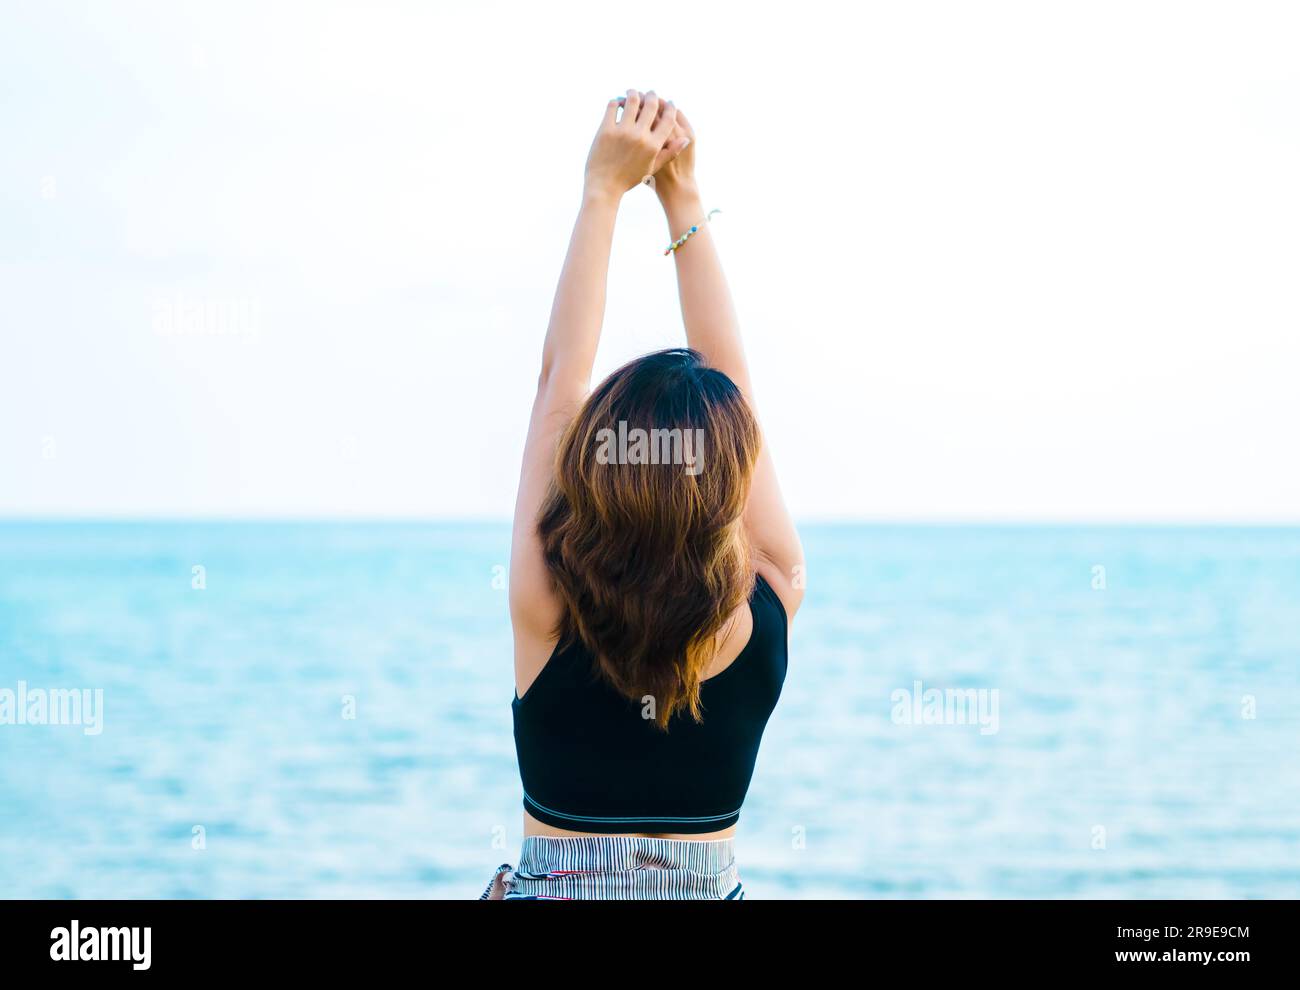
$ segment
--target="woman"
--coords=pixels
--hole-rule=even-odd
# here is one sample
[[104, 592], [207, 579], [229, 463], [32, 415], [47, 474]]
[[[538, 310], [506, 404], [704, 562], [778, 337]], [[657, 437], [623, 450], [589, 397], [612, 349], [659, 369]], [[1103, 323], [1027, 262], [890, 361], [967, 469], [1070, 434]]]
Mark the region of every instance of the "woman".
[[[587, 159], [584, 195], [554, 300], [526, 444], [514, 521], [510, 574], [510, 605], [515, 647], [515, 737], [525, 795], [524, 841], [519, 868], [501, 867], [484, 898], [741, 898], [743, 894], [731, 843], [764, 728], [785, 677], [787, 626], [802, 598], [802, 552], [753, 413], [751, 385], [735, 316], [694, 178], [695, 136], [684, 114], [652, 92], [630, 91], [609, 103]], [[668, 220], [688, 345], [631, 361], [589, 394], [589, 382], [602, 323], [611, 240], [621, 196], [651, 175]]]

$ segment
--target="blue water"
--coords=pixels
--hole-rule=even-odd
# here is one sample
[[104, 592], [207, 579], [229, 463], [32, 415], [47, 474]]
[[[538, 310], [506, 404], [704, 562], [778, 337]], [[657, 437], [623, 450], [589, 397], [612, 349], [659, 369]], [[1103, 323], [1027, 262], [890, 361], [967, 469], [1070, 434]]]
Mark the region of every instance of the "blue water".
[[[793, 631], [787, 688], [765, 739], [737, 840], [743, 878], [751, 897], [1297, 897], [1300, 886], [1300, 529], [823, 526], [804, 528], [810, 591]], [[514, 859], [520, 837], [520, 799], [510, 727], [511, 663], [503, 569], [509, 536], [504, 525], [402, 524], [0, 524], [0, 687], [103, 689], [103, 733], [89, 736], [81, 726], [0, 725], [0, 897], [473, 897], [499, 862]], [[997, 732], [966, 724], [899, 724], [890, 694], [922, 685], [997, 690]], [[194, 565], [206, 568], [206, 589], [191, 587]]]

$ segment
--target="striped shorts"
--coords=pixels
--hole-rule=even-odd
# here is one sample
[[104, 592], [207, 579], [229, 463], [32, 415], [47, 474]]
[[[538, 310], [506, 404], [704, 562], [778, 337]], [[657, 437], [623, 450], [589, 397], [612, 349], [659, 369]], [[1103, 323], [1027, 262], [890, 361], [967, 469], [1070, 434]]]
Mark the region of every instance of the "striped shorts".
[[518, 866], [501, 865], [479, 900], [533, 900], [744, 899], [744, 893], [736, 865], [733, 839], [685, 840], [617, 836], [561, 837], [530, 836], [524, 839]]

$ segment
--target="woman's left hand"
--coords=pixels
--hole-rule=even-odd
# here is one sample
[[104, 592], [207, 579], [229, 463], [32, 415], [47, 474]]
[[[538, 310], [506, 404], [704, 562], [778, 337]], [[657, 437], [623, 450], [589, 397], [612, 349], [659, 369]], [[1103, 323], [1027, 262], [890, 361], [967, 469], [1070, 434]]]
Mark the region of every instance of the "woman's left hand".
[[[631, 88], [625, 98], [612, 100], [607, 104], [605, 116], [595, 137], [587, 160], [585, 185], [589, 192], [617, 197], [632, 188], [657, 169], [668, 157], [661, 157], [674, 137], [676, 109], [669, 104], [665, 106], [653, 91], [642, 94]], [[618, 119], [618, 109], [623, 106], [622, 118]]]

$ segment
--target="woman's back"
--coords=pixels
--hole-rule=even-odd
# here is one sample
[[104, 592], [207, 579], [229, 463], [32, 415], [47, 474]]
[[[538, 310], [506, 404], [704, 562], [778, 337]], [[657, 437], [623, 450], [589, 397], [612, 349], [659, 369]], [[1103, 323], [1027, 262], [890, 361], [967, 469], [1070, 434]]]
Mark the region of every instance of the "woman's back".
[[558, 648], [533, 683], [513, 704], [514, 733], [524, 792], [525, 809], [533, 819], [560, 831], [688, 835], [723, 831], [736, 823], [754, 768], [763, 730], [779, 697], [787, 669], [787, 620], [783, 604], [760, 574], [749, 600], [753, 630], [734, 661], [701, 684], [702, 722], [680, 713], [671, 720], [666, 732], [655, 724], [654, 698], [627, 699], [601, 677], [589, 651], [578, 641]]

